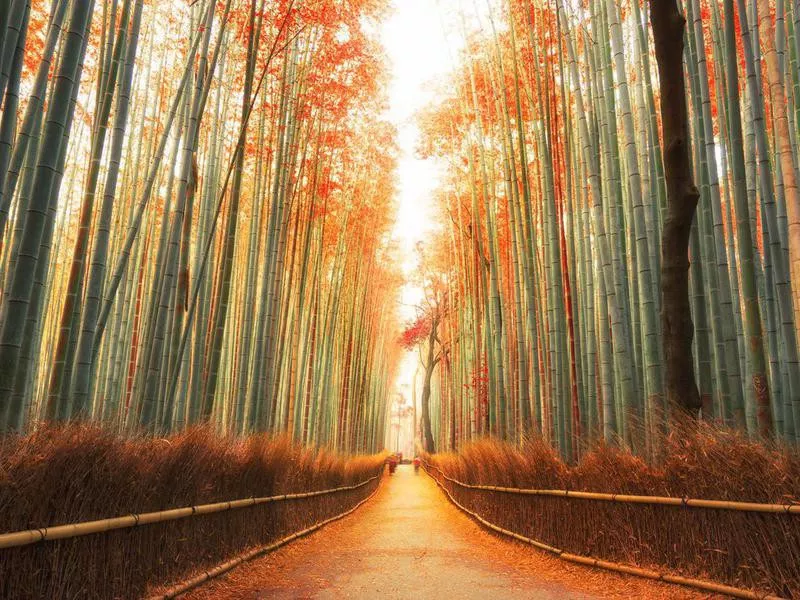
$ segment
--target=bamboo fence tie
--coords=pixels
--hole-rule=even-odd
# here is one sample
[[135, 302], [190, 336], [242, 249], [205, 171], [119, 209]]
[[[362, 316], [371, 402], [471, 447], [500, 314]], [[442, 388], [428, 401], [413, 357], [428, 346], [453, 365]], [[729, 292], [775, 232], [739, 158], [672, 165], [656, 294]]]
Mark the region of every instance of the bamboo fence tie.
[[293, 493], [267, 497], [255, 497], [165, 510], [146, 513], [128, 515], [104, 519], [0, 534], [0, 549], [16, 547], [33, 544], [38, 542], [69, 538], [173, 520], [200, 515], [204, 515], [274, 502], [313, 497], [357, 489], [364, 486], [381, 476], [376, 475], [358, 484], [317, 491]]
[[[423, 467], [425, 471], [442, 490], [455, 506], [488, 528], [497, 532], [553, 554], [566, 561], [645, 578], [727, 595], [733, 597], [751, 600], [786, 600], [780, 597], [764, 593], [760, 593], [713, 582], [667, 574], [626, 564], [613, 562], [566, 552], [561, 549], [551, 546], [498, 526], [488, 521], [478, 514], [459, 503], [445, 486], [433, 475], [429, 472], [429, 468], [439, 471], [443, 478], [457, 484], [458, 482], [444, 475], [440, 469], [423, 461]], [[482, 489], [490, 486], [483, 486], [476, 489]], [[464, 485], [468, 488], [473, 486]]]
[[514, 488], [489, 485], [470, 484], [462, 482], [450, 477], [437, 467], [426, 462], [426, 468], [438, 471], [444, 479], [460, 487], [467, 489], [523, 495], [560, 497], [623, 503], [662, 505], [737, 511], [794, 515], [800, 515], [800, 504], [796, 503], [777, 504], [699, 499], [683, 497], [653, 496], [590, 492], [567, 490]]
[[[204, 571], [200, 574], [170, 588], [162, 594], [152, 596], [147, 600], [170, 600], [210, 580], [231, 570], [237, 566], [252, 559], [272, 551], [297, 539], [320, 529], [331, 522], [341, 519], [352, 513], [369, 500], [378, 492], [378, 486], [371, 494], [356, 504], [353, 508], [301, 530], [268, 545], [250, 550], [212, 568]], [[363, 484], [367, 484], [376, 478], [374, 477]]]

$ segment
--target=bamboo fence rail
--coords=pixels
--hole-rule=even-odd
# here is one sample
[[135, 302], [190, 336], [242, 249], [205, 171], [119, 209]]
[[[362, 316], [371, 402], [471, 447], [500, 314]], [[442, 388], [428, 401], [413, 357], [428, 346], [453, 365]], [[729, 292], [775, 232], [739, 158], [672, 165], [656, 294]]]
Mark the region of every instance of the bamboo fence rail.
[[[212, 568], [194, 577], [172, 587], [160, 594], [152, 596], [147, 600], [170, 600], [212, 579], [228, 572], [239, 565], [252, 559], [272, 551], [297, 539], [305, 536], [319, 529], [332, 522], [343, 518], [354, 512], [362, 505], [371, 499], [377, 492], [379, 488], [377, 487], [373, 492], [350, 509], [344, 512], [324, 520], [298, 532], [292, 534], [268, 545], [252, 549]], [[375, 479], [374, 477], [359, 485], [363, 485]]]
[[423, 461], [423, 467], [427, 473], [444, 492], [450, 501], [458, 508], [491, 530], [513, 538], [555, 555], [559, 558], [570, 562], [650, 579], [684, 586], [706, 591], [728, 595], [732, 597], [753, 600], [783, 600], [780, 596], [756, 592], [713, 582], [663, 573], [630, 565], [602, 560], [592, 557], [569, 553], [561, 549], [543, 543], [495, 525], [459, 503], [445, 486], [433, 475], [429, 471], [429, 466], [440, 472], [444, 478], [455, 483], [460, 483], [446, 476], [437, 468]]
[[196, 516], [221, 512], [275, 502], [326, 495], [360, 488], [380, 477], [379, 474], [357, 484], [323, 490], [284, 494], [266, 497], [255, 497], [165, 510], [138, 514], [133, 514], [104, 519], [0, 534], [0, 549], [23, 546], [43, 541], [71, 538], [91, 534]]
[[780, 504], [696, 499], [685, 497], [675, 497], [617, 494], [568, 490], [515, 488], [489, 485], [468, 484], [449, 477], [435, 465], [425, 463], [426, 468], [434, 469], [440, 473], [444, 479], [460, 487], [468, 489], [524, 495], [559, 497], [625, 503], [661, 505], [765, 513], [773, 513], [793, 515], [800, 515], [800, 503], [792, 503]]

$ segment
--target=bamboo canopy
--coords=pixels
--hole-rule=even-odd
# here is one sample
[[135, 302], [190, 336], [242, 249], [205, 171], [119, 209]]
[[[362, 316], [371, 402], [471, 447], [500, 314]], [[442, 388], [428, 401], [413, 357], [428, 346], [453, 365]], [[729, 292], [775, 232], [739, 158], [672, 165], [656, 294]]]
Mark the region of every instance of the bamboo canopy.
[[375, 41], [384, 3], [361, 3], [345, 12], [330, 0], [310, 6], [296, 0], [277, 4], [263, 0], [194, 2], [11, 0], [0, 9], [0, 107], [0, 315], [0, 432], [29, 432], [37, 422], [95, 421], [122, 434], [137, 432], [169, 434], [203, 423], [235, 436], [259, 432], [288, 433], [295, 441], [350, 453], [376, 453], [383, 445], [389, 391], [401, 351], [392, 343], [397, 325], [394, 303], [401, 283], [390, 238], [397, 150], [393, 126], [383, 117], [385, 61]]

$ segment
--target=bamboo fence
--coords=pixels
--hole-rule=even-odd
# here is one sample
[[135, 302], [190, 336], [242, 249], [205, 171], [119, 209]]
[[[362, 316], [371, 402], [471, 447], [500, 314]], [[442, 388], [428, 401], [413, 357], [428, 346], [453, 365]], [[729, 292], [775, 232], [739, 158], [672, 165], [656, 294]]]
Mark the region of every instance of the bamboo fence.
[[[477, 513], [460, 504], [443, 484], [430, 471], [437, 470], [445, 480], [469, 489], [481, 489], [495, 491], [515, 490], [515, 488], [497, 488], [493, 486], [474, 486], [460, 482], [447, 476], [438, 468], [423, 461], [424, 470], [444, 492], [450, 501], [458, 508], [488, 528], [492, 530], [555, 555], [566, 561], [607, 570], [683, 586], [710, 592], [724, 594], [732, 597], [754, 600], [781, 600], [780, 596], [756, 592], [708, 581], [669, 574], [625, 564], [602, 560], [597, 558], [570, 553], [558, 548], [527, 537], [490, 522]], [[587, 500], [587, 496], [575, 496], [573, 491], [569, 494], [530, 494], [583, 498]], [[725, 506], [721, 507], [730, 510], [751, 510], [747, 508]], [[609, 494], [599, 494], [601, 500], [608, 500]], [[646, 497], [633, 497], [636, 498], [652, 498], [661, 500], [674, 498]], [[560, 491], [558, 490], [527, 490], [532, 492], [539, 491]], [[664, 502], [653, 502], [650, 504], [672, 504]], [[705, 508], [717, 508], [706, 505], [701, 506]], [[620, 502], [632, 502], [629, 500], [620, 500]], [[777, 512], [769, 510], [756, 512]], [[641, 501], [632, 501], [641, 505]], [[752, 504], [750, 503], [732, 503], [736, 504]], [[787, 514], [797, 514], [788, 511]], [[726, 502], [720, 504], [732, 504]]]
[[138, 514], [133, 514], [111, 518], [0, 534], [0, 549], [23, 546], [43, 541], [71, 538], [92, 534], [191, 517], [221, 512], [275, 502], [314, 497], [352, 490], [363, 487], [381, 476], [376, 475], [366, 480], [354, 485], [315, 491], [284, 494], [266, 497], [255, 497], [165, 510]]
[[524, 495], [560, 497], [623, 503], [661, 505], [765, 513], [773, 513], [793, 515], [800, 515], [800, 504], [794, 503], [779, 504], [713, 500], [679, 497], [636, 495], [589, 492], [571, 490], [515, 488], [489, 485], [469, 484], [450, 477], [433, 464], [425, 463], [427, 468], [437, 470], [444, 479], [455, 485], [466, 489], [488, 491]]

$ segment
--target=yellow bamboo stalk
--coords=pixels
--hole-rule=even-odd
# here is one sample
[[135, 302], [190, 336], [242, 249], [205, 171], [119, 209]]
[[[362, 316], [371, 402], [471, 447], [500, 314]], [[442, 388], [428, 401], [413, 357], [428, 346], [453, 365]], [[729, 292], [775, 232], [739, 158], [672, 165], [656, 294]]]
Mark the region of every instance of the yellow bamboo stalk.
[[378, 492], [378, 486], [367, 498], [362, 500], [352, 508], [346, 511], [279, 540], [271, 544], [250, 550], [212, 568], [198, 575], [170, 588], [162, 594], [152, 596], [147, 600], [168, 600], [176, 597], [210, 580], [231, 570], [237, 566], [252, 559], [272, 551], [294, 540], [309, 534], [332, 522], [340, 519], [352, 513], [369, 500]]
[[[590, 557], [569, 553], [561, 549], [551, 546], [498, 526], [488, 521], [477, 513], [470, 510], [459, 503], [437, 478], [428, 471], [428, 467], [433, 466], [423, 462], [423, 467], [426, 472], [444, 492], [450, 501], [458, 508], [488, 528], [497, 532], [553, 554], [562, 559], [570, 562], [664, 582], [671, 583], [700, 590], [724, 594], [732, 597], [753, 600], [785, 600], [781, 597], [747, 590], [713, 582], [667, 574], [626, 564], [612, 562]], [[450, 480], [436, 467], [432, 467], [441, 473], [444, 478]]]
[[111, 518], [0, 534], [0, 549], [23, 546], [43, 541], [69, 538], [127, 528], [143, 525], [220, 512], [274, 502], [314, 497], [356, 489], [364, 486], [378, 478], [380, 474], [357, 484], [324, 490], [284, 494], [267, 497], [257, 497], [178, 508], [139, 514], [133, 514]]
[[775, 513], [793, 515], [800, 515], [800, 504], [778, 504], [696, 499], [685, 497], [673, 497], [608, 493], [590, 492], [568, 490], [512, 488], [499, 486], [468, 484], [449, 477], [438, 467], [425, 463], [426, 467], [438, 471], [444, 479], [460, 487], [467, 489], [499, 492], [512, 494], [559, 497], [627, 503], [661, 505], [765, 513]]

